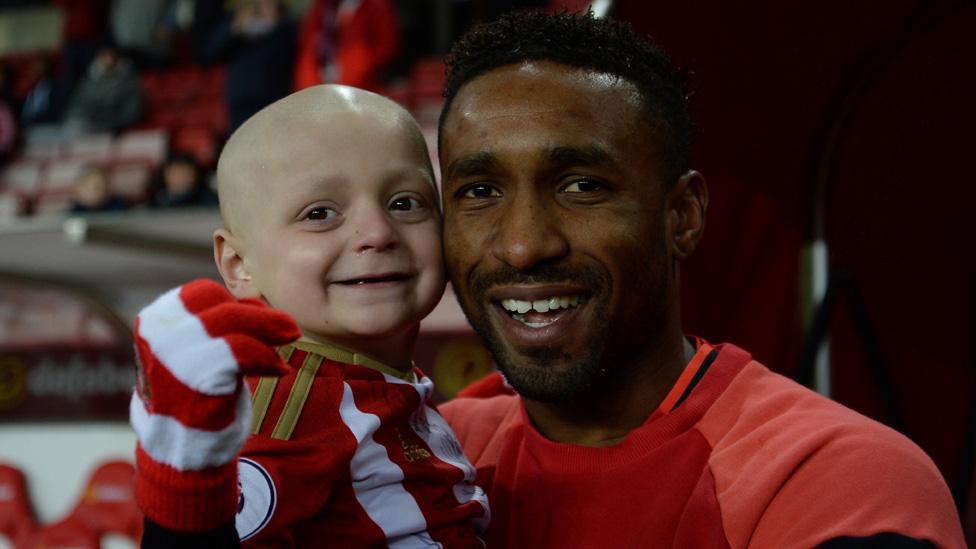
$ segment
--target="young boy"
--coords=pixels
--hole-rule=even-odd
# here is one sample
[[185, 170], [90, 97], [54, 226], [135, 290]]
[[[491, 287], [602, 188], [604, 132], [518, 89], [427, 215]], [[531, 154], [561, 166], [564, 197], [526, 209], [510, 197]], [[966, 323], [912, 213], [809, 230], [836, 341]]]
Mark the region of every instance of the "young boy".
[[[131, 405], [131, 420], [137, 434], [137, 498], [148, 519], [142, 546], [235, 544], [237, 538], [254, 547], [317, 546], [481, 547], [473, 525], [485, 526], [489, 514], [486, 497], [472, 482], [475, 474], [446, 423], [427, 403], [433, 385], [410, 362], [420, 322], [437, 304], [444, 288], [437, 193], [424, 140], [410, 114], [384, 97], [345, 86], [320, 86], [300, 91], [264, 109], [244, 124], [228, 141], [218, 163], [218, 190], [224, 226], [214, 233], [215, 261], [228, 290], [208, 280], [194, 282], [165, 294], [139, 314], [136, 325], [136, 350], [141, 363], [140, 380]], [[253, 400], [239, 381], [246, 374]]]

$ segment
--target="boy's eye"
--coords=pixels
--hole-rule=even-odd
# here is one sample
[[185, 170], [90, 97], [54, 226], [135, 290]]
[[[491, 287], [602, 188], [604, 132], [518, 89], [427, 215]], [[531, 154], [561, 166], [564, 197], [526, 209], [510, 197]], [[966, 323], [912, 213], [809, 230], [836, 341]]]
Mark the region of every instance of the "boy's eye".
[[338, 215], [336, 211], [330, 208], [324, 207], [316, 207], [309, 210], [304, 219], [313, 221], [330, 220]]
[[392, 199], [388, 207], [391, 211], [413, 211], [424, 207], [424, 203], [416, 197], [408, 196], [403, 196]]
[[500, 192], [492, 186], [487, 184], [475, 184], [463, 189], [460, 194], [463, 198], [493, 198], [501, 196]]
[[591, 180], [581, 179], [570, 183], [563, 188], [561, 192], [572, 193], [590, 193], [600, 191], [605, 187], [599, 183]]

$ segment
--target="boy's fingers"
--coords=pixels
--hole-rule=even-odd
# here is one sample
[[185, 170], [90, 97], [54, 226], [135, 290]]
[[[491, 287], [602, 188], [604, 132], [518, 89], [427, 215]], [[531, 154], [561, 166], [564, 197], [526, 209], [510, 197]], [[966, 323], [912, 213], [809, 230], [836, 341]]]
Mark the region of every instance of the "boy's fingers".
[[221, 303], [237, 301], [224, 286], [212, 280], [206, 279], [197, 279], [181, 286], [179, 289], [179, 297], [188, 311], [193, 314], [197, 314], [204, 310], [208, 309]]
[[208, 333], [214, 337], [228, 336], [232, 334], [244, 334], [273, 346], [282, 345], [298, 339], [301, 334], [297, 326], [290, 316], [281, 311], [273, 309], [263, 304], [240, 303], [235, 301], [219, 304], [197, 314]]
[[282, 376], [289, 372], [290, 368], [283, 360], [275, 349], [260, 341], [242, 334], [230, 334], [224, 337], [237, 360], [241, 374], [249, 376]]

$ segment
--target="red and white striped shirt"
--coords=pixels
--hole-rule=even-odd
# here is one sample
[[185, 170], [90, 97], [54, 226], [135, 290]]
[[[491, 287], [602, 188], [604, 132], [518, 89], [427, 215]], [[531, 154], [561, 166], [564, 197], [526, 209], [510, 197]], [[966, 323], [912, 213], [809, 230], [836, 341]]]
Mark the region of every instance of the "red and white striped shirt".
[[295, 369], [283, 378], [248, 379], [253, 395], [254, 416], [252, 434], [244, 447], [239, 468], [241, 492], [236, 524], [243, 545], [251, 547], [324, 546], [344, 547], [386, 545], [393, 547], [482, 547], [476, 532], [484, 530], [490, 515], [485, 493], [474, 484], [475, 473], [449, 426], [428, 402], [433, 390], [432, 382], [417, 369], [405, 375], [364, 356], [341, 348], [299, 342], [282, 349], [283, 356]]

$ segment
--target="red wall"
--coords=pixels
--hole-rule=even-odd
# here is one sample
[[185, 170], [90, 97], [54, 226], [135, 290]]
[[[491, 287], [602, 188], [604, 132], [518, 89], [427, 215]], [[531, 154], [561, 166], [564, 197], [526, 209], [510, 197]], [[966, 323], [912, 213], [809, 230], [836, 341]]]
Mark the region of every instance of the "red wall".
[[[976, 331], [976, 229], [971, 151], [976, 118], [972, 31], [976, 26], [976, 4], [961, 2], [891, 0], [800, 2], [755, 1], [746, 3], [665, 0], [651, 2], [618, 0], [615, 14], [654, 38], [690, 75], [693, 117], [701, 130], [693, 151], [693, 163], [709, 180], [712, 198], [704, 244], [683, 270], [686, 329], [712, 339], [739, 342], [774, 370], [796, 375], [804, 340], [799, 303], [799, 257], [802, 244], [810, 239], [817, 173], [826, 174], [824, 229], [833, 268], [851, 273], [875, 336], [905, 432], [933, 457], [953, 489], [968, 476], [962, 457], [973, 435], [966, 433], [974, 403], [976, 360], [968, 348]], [[862, 340], [855, 329], [848, 300], [839, 301], [830, 325], [835, 399], [889, 424]]]

